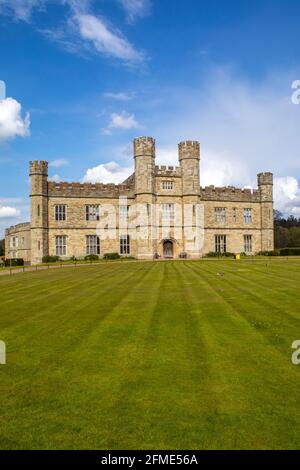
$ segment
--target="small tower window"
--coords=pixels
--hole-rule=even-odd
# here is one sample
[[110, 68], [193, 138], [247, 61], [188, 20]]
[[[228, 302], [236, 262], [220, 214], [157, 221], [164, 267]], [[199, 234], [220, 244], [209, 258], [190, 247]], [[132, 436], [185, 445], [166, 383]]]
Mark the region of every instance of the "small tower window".
[[162, 189], [165, 190], [173, 190], [174, 186], [173, 181], [163, 181], [162, 184]]
[[38, 205], [37, 208], [37, 214], [39, 218], [40, 216], [40, 205]]

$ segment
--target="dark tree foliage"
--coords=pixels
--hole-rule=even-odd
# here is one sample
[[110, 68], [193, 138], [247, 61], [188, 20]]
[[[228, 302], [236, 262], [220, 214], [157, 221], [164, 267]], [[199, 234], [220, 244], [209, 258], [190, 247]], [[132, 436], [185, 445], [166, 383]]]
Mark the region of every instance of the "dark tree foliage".
[[278, 211], [274, 211], [275, 238], [275, 248], [300, 247], [300, 218], [297, 218], [292, 215], [286, 218]]
[[3, 239], [4, 240], [0, 240], [0, 256], [4, 256], [4, 246], [5, 240]]

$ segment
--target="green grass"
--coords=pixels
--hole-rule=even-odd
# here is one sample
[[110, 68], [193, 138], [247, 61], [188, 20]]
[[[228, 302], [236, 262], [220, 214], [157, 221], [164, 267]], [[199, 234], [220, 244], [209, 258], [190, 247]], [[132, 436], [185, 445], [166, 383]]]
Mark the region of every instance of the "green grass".
[[0, 277], [0, 338], [7, 343], [7, 366], [0, 366], [0, 449], [84, 449], [88, 448], [107, 449], [300, 449], [300, 368], [291, 364], [291, 343], [300, 337], [300, 260], [273, 259], [246, 261], [193, 261], [145, 263], [113, 263]]

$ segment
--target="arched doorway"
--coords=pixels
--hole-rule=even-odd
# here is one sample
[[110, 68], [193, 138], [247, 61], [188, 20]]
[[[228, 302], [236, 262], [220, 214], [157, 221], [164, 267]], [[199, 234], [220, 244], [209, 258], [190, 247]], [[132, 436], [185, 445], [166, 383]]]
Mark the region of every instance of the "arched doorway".
[[173, 243], [171, 240], [167, 240], [163, 242], [163, 255], [165, 259], [172, 259], [174, 256], [174, 250]]

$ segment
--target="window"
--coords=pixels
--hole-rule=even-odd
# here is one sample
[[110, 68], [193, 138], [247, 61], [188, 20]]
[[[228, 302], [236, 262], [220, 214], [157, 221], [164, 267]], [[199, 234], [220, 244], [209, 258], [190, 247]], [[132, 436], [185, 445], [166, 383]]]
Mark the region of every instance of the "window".
[[40, 215], [40, 205], [38, 205], [37, 208], [37, 214], [39, 218]]
[[237, 221], [237, 209], [235, 208], [233, 208], [232, 216], [233, 218], [233, 223], [235, 224]]
[[99, 221], [100, 219], [100, 210], [99, 205], [87, 205], [86, 208], [86, 220], [89, 221]]
[[128, 235], [121, 235], [120, 238], [120, 253], [121, 255], [130, 254], [130, 236]]
[[252, 235], [245, 235], [244, 238], [244, 252], [247, 254], [251, 254], [252, 252]]
[[171, 181], [163, 181], [162, 184], [162, 189], [165, 190], [172, 190], [174, 186], [173, 182]]
[[89, 255], [99, 255], [100, 253], [100, 239], [98, 236], [94, 235], [89, 235], [87, 236], [86, 237], [86, 254]]
[[66, 206], [64, 205], [56, 205], [55, 208], [55, 220], [58, 221], [65, 221], [66, 219]]
[[218, 223], [226, 223], [226, 208], [215, 208], [215, 221]]
[[12, 249], [18, 248], [18, 237], [14, 236], [11, 239], [10, 244]]
[[166, 203], [168, 204], [162, 204], [162, 215], [163, 219], [169, 219], [167, 220], [174, 219], [175, 215], [175, 209], [174, 204]]
[[41, 243], [42, 242], [38, 241], [38, 248], [39, 252], [41, 248]]
[[124, 205], [120, 205], [119, 210], [120, 219], [126, 220], [128, 215], [129, 207], [130, 206]]
[[244, 211], [244, 220], [245, 224], [249, 224], [252, 223], [252, 209], [250, 208], [245, 208]]
[[56, 255], [59, 256], [66, 256], [66, 250], [67, 246], [66, 245], [66, 241], [67, 237], [65, 236], [56, 236]]
[[227, 250], [227, 239], [226, 235], [216, 235], [215, 238], [215, 249], [216, 253], [225, 253]]

